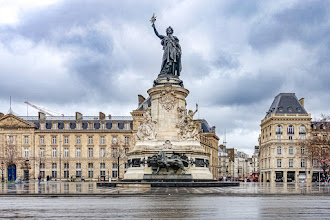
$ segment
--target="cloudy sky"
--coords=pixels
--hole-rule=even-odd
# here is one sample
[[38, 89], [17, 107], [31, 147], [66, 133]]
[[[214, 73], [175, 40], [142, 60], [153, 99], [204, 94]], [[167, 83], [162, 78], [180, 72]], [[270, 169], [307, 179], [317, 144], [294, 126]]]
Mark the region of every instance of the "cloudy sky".
[[[156, 26], [161, 34], [165, 34], [166, 27], [170, 25], [174, 28], [174, 35], [178, 37], [183, 51], [183, 69], [181, 75], [185, 87], [191, 91], [188, 100], [188, 108], [194, 108], [196, 102], [200, 105], [199, 118], [204, 118], [212, 125], [216, 125], [221, 144], [226, 130], [227, 146], [234, 147], [251, 154], [258, 138], [260, 121], [264, 116], [275, 96], [281, 92], [295, 92], [298, 98], [305, 97], [305, 109], [317, 119], [321, 113], [329, 114], [330, 101], [330, 1], [307, 0], [245, 1], [236, 0], [226, 1], [196, 1], [166, 1], [142, 0], [136, 1], [84, 0], [0, 0], [0, 112], [7, 113], [9, 109], [9, 96], [12, 96], [12, 109], [19, 115], [27, 115], [26, 98], [32, 103], [50, 110], [72, 116], [77, 110], [86, 115], [98, 115], [99, 111], [114, 115], [130, 115], [131, 110], [137, 108], [137, 94], [147, 95], [147, 91], [159, 73], [162, 54], [162, 48], [159, 40], [154, 34], [149, 21], [154, 12], [157, 16]], [[37, 115], [37, 111], [29, 108], [29, 115]]]

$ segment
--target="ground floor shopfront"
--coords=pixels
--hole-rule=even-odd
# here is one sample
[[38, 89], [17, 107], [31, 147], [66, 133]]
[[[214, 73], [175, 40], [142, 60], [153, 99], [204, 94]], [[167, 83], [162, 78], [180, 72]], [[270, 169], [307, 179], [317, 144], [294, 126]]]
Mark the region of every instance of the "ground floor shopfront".
[[313, 174], [312, 170], [308, 169], [301, 169], [287, 170], [281, 169], [283, 170], [277, 169], [271, 169], [269, 170], [265, 170], [260, 172], [259, 181], [262, 182], [312, 182], [313, 180]]

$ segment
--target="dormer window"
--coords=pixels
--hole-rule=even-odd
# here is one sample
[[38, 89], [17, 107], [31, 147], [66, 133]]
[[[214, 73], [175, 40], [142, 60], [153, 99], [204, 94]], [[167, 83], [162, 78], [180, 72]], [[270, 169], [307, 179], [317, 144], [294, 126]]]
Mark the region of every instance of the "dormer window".
[[281, 112], [283, 112], [283, 107], [278, 107], [278, 111]]
[[92, 130], [93, 128], [93, 123], [91, 122], [87, 125], [89, 125], [89, 129]]
[[106, 128], [105, 123], [101, 123], [101, 129], [104, 130]]
[[301, 112], [301, 108], [299, 107], [297, 107], [297, 111], [300, 112]]
[[287, 110], [288, 108], [288, 112], [292, 112], [292, 107], [288, 107]]
[[112, 129], [118, 129], [118, 123], [117, 122], [113, 122], [112, 125]]
[[69, 130], [70, 128], [70, 124], [69, 123], [65, 123], [65, 130]]
[[81, 126], [82, 128], [81, 123], [77, 123], [76, 125], [76, 129], [79, 130], [81, 130]]

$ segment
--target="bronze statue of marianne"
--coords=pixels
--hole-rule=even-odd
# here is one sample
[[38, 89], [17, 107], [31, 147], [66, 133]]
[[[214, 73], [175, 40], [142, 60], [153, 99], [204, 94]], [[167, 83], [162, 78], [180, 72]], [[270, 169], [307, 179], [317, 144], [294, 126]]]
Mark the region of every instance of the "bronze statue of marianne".
[[166, 36], [162, 35], [160, 35], [156, 29], [155, 24], [156, 18], [154, 14], [151, 19], [152, 26], [157, 37], [161, 38], [161, 44], [163, 47], [164, 52], [162, 60], [161, 69], [159, 76], [164, 76], [168, 75], [179, 76], [182, 68], [181, 63], [181, 53], [182, 55], [181, 48], [179, 43], [179, 39], [175, 36], [173, 36], [173, 28], [169, 26], [166, 30]]

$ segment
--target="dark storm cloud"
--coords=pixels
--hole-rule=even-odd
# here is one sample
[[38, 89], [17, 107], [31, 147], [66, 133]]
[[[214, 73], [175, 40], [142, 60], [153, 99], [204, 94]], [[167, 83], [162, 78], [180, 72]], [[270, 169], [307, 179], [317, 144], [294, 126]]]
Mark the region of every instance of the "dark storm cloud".
[[267, 49], [275, 46], [283, 41], [287, 41], [289, 40], [302, 42], [301, 43], [308, 47], [319, 44], [327, 40], [326, 36], [330, 34], [329, 14], [330, 10], [330, 6], [328, 2], [319, 0], [321, 1], [299, 1], [293, 6], [277, 13], [264, 16], [263, 20], [258, 20], [254, 23], [250, 33], [249, 40], [250, 45], [259, 50]]
[[[129, 115], [131, 106], [136, 106], [136, 94], [147, 96], [146, 90], [152, 86], [152, 81], [159, 73], [162, 54], [162, 47], [159, 40], [152, 31], [149, 20], [154, 11], [157, 15], [157, 29], [164, 35], [166, 27], [172, 25], [183, 49], [183, 69], [181, 78], [191, 93], [188, 97], [188, 106], [192, 108], [197, 101], [200, 105], [200, 116], [207, 119], [211, 125], [216, 125], [220, 136], [227, 129], [227, 142], [238, 148], [247, 149], [257, 144], [260, 121], [264, 116], [275, 96], [281, 92], [294, 92], [305, 97], [309, 112], [323, 112], [330, 108], [328, 102], [320, 103], [317, 98], [321, 96], [327, 101], [330, 97], [330, 70], [329, 5], [326, 1], [204, 1], [105, 1], [100, 0], [90, 1], [71, 0], [57, 2], [48, 6], [34, 8], [19, 12], [19, 23], [0, 25], [0, 63], [1, 67], [0, 96], [0, 103], [4, 103], [10, 94], [18, 100], [29, 98], [43, 105], [67, 111], [73, 113], [72, 106], [83, 112], [98, 112], [100, 108], [113, 113]], [[1, 111], [6, 113], [7, 107], [3, 107]]]

